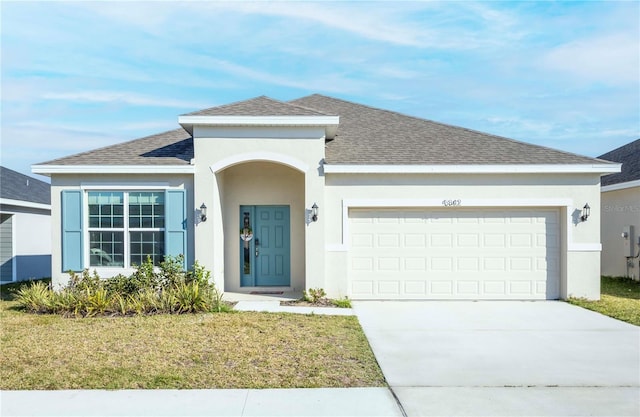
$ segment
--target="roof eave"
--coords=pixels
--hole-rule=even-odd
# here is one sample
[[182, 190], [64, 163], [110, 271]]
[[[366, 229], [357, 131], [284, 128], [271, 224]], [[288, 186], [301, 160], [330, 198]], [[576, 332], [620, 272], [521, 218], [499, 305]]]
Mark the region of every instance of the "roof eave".
[[32, 165], [31, 169], [33, 173], [49, 176], [56, 174], [194, 174], [196, 168], [192, 165]]
[[604, 186], [601, 187], [601, 192], [605, 192], [614, 191], [631, 188], [640, 187], [640, 179], [636, 180], [629, 181], [617, 183]]
[[200, 116], [195, 116], [183, 115], [178, 117], [178, 123], [188, 132], [193, 136], [193, 127], [197, 125], [204, 126], [307, 126], [311, 127], [313, 126], [325, 128], [325, 136], [329, 139], [334, 139], [339, 122], [339, 116]]
[[47, 210], [51, 210], [51, 205], [49, 204], [40, 203], [28, 201], [11, 199], [5, 198], [0, 198], [0, 207], [6, 208], [6, 206], [12, 206], [29, 208]]
[[484, 164], [464, 165], [458, 164], [452, 165], [345, 165], [324, 164], [324, 173], [382, 174], [399, 174], [422, 173], [445, 174], [488, 174], [511, 173], [531, 174], [544, 173], [577, 173], [606, 174], [620, 172], [622, 164]]

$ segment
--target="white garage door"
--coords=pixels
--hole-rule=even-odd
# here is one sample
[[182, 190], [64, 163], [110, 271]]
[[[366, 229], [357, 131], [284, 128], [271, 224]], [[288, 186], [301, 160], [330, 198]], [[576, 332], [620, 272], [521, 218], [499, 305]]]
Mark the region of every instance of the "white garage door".
[[451, 209], [351, 209], [349, 213], [350, 220], [349, 281], [351, 297], [355, 299], [555, 299], [559, 297], [560, 256], [559, 247], [559, 213], [557, 209]]

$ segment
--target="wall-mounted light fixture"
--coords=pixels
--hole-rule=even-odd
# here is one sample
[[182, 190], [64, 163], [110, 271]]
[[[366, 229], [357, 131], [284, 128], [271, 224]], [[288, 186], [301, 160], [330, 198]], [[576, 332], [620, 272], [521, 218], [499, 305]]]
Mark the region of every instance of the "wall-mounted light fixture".
[[590, 207], [587, 202], [582, 209], [582, 214], [580, 218], [582, 222], [588, 221], [587, 220], [590, 215]]
[[202, 222], [206, 222], [207, 218], [207, 206], [203, 203], [200, 207], [200, 219]]
[[318, 206], [314, 201], [314, 203], [311, 209], [311, 218], [313, 222], [316, 222], [318, 219]]

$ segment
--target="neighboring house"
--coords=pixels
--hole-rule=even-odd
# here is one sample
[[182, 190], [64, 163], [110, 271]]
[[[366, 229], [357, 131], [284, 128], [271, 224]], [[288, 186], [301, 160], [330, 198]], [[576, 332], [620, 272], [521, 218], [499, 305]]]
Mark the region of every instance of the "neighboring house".
[[[165, 255], [185, 254], [188, 266], [197, 260], [211, 271], [217, 285], [226, 292], [284, 291], [323, 287], [330, 296], [348, 296], [354, 299], [554, 299], [572, 296], [600, 298], [600, 175], [620, 171], [620, 165], [319, 95], [313, 95], [286, 102], [261, 97], [178, 116], [182, 128], [33, 166], [33, 172], [51, 176], [53, 229], [53, 282], [65, 283], [67, 270], [95, 269], [104, 277], [126, 272], [150, 255], [157, 263]], [[586, 202], [594, 209], [586, 222], [580, 220]]]
[[51, 225], [50, 184], [19, 173], [4, 167], [0, 167], [0, 282], [4, 283], [51, 276]]
[[602, 255], [602, 274], [609, 276], [623, 276], [640, 280], [640, 147], [640, 139], [604, 154], [599, 158], [622, 163], [622, 172], [604, 177], [602, 181], [601, 209], [602, 213], [601, 226], [602, 242], [603, 246]]

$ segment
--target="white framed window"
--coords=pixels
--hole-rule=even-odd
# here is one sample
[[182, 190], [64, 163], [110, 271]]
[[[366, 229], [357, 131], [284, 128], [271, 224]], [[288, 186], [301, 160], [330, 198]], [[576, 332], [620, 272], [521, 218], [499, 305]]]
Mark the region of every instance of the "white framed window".
[[117, 191], [101, 190], [99, 191], [87, 191], [87, 216], [86, 220], [88, 239], [88, 267], [130, 268], [143, 263], [149, 256], [154, 264], [158, 265], [165, 257], [165, 191]]

